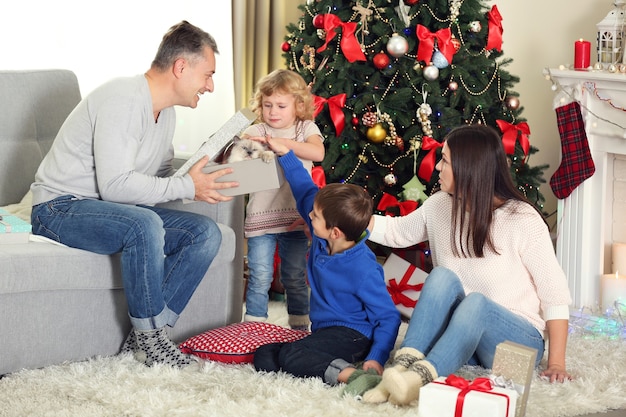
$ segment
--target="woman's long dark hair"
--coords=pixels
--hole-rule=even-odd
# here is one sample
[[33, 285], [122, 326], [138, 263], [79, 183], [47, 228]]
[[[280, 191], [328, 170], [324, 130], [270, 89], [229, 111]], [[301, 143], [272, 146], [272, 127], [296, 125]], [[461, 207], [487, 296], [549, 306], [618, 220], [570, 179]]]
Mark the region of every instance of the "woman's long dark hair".
[[[449, 148], [454, 182], [454, 195], [452, 209], [452, 218], [451, 241], [455, 255], [466, 257], [483, 257], [485, 246], [497, 252], [490, 232], [493, 215], [495, 197], [505, 202], [511, 199], [525, 202], [534, 207], [517, 188], [513, 182], [500, 136], [494, 128], [484, 125], [465, 125], [452, 130], [445, 139]], [[458, 253], [457, 238], [460, 244], [461, 254]]]

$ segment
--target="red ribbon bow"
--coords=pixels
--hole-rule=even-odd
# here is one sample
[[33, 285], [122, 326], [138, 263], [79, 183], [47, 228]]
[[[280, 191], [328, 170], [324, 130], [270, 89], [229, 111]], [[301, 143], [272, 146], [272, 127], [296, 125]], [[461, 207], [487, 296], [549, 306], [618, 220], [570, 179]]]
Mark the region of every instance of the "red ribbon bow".
[[[446, 377], [445, 384], [447, 385], [455, 387], [461, 390], [458, 395], [457, 398], [455, 410], [455, 417], [462, 417], [463, 411], [463, 405], [466, 394], [473, 390], [476, 391], [487, 392], [493, 389], [491, 382], [488, 378], [476, 378], [471, 383], [463, 378], [453, 374]], [[507, 407], [507, 414], [508, 412], [508, 405]], [[508, 396], [507, 401], [508, 403]]]
[[395, 305], [401, 304], [409, 308], [414, 308], [417, 302], [418, 301], [412, 299], [403, 293], [404, 291], [409, 290], [422, 291], [423, 283], [414, 285], [407, 283], [417, 267], [411, 264], [410, 264], [399, 283], [394, 277], [388, 281], [387, 288]]
[[399, 207], [399, 214], [403, 216], [415, 210], [418, 206], [418, 202], [410, 200], [400, 202], [393, 196], [387, 193], [383, 193], [383, 195], [380, 201], [377, 206], [377, 210], [384, 211], [386, 215], [394, 216], [393, 212], [388, 211], [389, 208], [395, 207]]
[[324, 171], [322, 167], [318, 165], [312, 168], [311, 173], [313, 181], [320, 189], [324, 187], [326, 184], [326, 180]]
[[438, 142], [432, 138], [427, 136], [423, 136], [421, 149], [429, 151], [429, 152], [423, 159], [419, 167], [418, 176], [426, 181], [430, 181], [434, 168], [436, 164], [436, 149], [443, 147], [443, 144]]
[[453, 57], [456, 51], [451, 41], [452, 37], [451, 30], [450, 28], [445, 28], [433, 33], [423, 25], [418, 24], [416, 30], [416, 34], [419, 41], [418, 49], [416, 59], [427, 63], [431, 63], [434, 46], [434, 40], [437, 39], [437, 46], [439, 50], [445, 57], [448, 63], [452, 63]]
[[515, 149], [515, 145], [517, 141], [518, 133], [520, 136], [520, 144], [523, 150], [525, 156], [527, 156], [530, 148], [528, 136], [530, 133], [529, 125], [525, 122], [521, 122], [516, 125], [510, 123], [503, 120], [495, 120], [503, 135], [502, 139], [505, 152], [509, 155], [514, 154]]
[[502, 17], [499, 12], [496, 5], [493, 5], [491, 11], [487, 13], [488, 21], [488, 39], [486, 47], [487, 50], [496, 49], [501, 52], [503, 28], [502, 23]]
[[357, 61], [366, 61], [366, 58], [355, 35], [357, 24], [356, 22], [343, 22], [337, 15], [331, 14], [324, 14], [324, 25], [323, 27], [326, 32], [326, 40], [324, 44], [316, 50], [318, 53], [324, 51], [327, 47], [328, 43], [337, 35], [336, 28], [342, 28], [342, 37], [340, 43], [341, 48], [345, 56], [350, 63]]
[[314, 95], [314, 107], [315, 105], [314, 118], [323, 110], [325, 104], [328, 103], [330, 115], [336, 130], [336, 136], [339, 137], [343, 130], [345, 123], [345, 117], [343, 110], [346, 100], [346, 93], [342, 93], [337, 95], [327, 98], [329, 99]]

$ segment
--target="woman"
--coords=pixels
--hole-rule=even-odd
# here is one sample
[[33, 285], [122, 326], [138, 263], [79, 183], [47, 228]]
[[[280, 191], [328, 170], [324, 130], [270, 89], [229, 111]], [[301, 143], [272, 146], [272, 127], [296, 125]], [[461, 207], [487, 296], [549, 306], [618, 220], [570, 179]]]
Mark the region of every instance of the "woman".
[[389, 402], [406, 405], [417, 398], [420, 387], [438, 377], [455, 373], [464, 363], [492, 368], [496, 346], [507, 339], [538, 350], [536, 366], [544, 354], [544, 331], [550, 340], [547, 368], [540, 373], [552, 381], [563, 381], [570, 378], [565, 366], [570, 296], [565, 276], [556, 259], [547, 226], [541, 215], [516, 188], [512, 181], [500, 137], [494, 129], [483, 125], [467, 125], [455, 129], [449, 133], [442, 149], [442, 158], [437, 165], [441, 190], [433, 195], [419, 208], [404, 217], [372, 216], [370, 240], [391, 247], [407, 247], [428, 239], [432, 253], [434, 268], [426, 280], [402, 344], [396, 353], [392, 365], [385, 370], [380, 385], [364, 394], [365, 402]]

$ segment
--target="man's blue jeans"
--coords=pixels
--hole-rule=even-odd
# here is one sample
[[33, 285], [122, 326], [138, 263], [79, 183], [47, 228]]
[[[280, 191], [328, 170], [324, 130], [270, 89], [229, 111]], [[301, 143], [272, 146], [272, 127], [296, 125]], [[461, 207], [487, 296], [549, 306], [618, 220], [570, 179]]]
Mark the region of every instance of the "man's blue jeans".
[[89, 199], [78, 199], [72, 196], [63, 196], [33, 207], [31, 220], [34, 234], [43, 236], [72, 247], [107, 255], [121, 252], [122, 279], [132, 325], [136, 330], [148, 330], [174, 325], [217, 253], [221, 242], [221, 234], [215, 222], [207, 217], [197, 214], [155, 207], [129, 205]]
[[409, 324], [402, 347], [412, 347], [423, 353], [436, 369], [439, 376], [446, 376], [457, 371], [463, 364], [478, 365], [488, 369], [492, 368], [496, 346], [506, 339], [538, 350], [535, 366], [539, 364], [544, 352], [544, 341], [539, 331], [527, 320], [515, 314], [479, 293], [471, 293], [466, 296], [460, 281], [455, 273], [445, 268], [435, 267], [426, 279]]
[[293, 315], [309, 315], [309, 293], [306, 278], [306, 258], [308, 250], [308, 239], [303, 231], [294, 231], [285, 233], [267, 234], [248, 238], [248, 265], [250, 273], [246, 295], [246, 314], [255, 317], [268, 317], [268, 305], [269, 297], [268, 293], [273, 279], [274, 265], [274, 255], [277, 243], [280, 260], [280, 280], [285, 288], [288, 314]]

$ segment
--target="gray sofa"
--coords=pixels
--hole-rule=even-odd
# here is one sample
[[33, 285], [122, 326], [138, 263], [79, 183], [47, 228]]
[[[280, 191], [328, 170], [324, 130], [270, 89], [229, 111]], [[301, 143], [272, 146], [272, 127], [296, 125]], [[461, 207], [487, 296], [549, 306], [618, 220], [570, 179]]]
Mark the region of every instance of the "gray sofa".
[[[0, 375], [26, 368], [35, 368], [102, 355], [112, 355], [117, 353], [130, 328], [125, 298], [121, 283], [119, 257], [100, 255], [44, 242], [30, 242], [21, 244], [0, 244]], [[34, 70], [30, 71], [0, 71], [0, 207], [20, 202], [28, 191], [40, 162], [49, 149], [60, 126], [81, 98], [76, 76], [68, 70]], [[244, 197], [238, 197], [229, 202], [219, 204], [171, 202], [165, 206], [206, 214], [218, 222], [223, 235], [222, 247], [199, 287], [171, 333], [172, 339], [179, 342], [206, 330], [241, 320], [243, 292], [243, 227]]]

